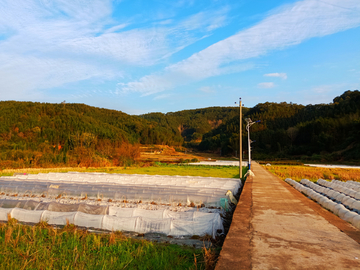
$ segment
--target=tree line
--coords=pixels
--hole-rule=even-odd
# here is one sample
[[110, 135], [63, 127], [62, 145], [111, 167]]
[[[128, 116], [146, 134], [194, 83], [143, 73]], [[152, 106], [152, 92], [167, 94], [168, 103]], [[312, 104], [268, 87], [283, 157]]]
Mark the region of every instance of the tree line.
[[149, 121], [137, 116], [131, 116], [120, 111], [97, 108], [81, 104], [57, 104], [30, 102], [0, 101], [0, 168], [42, 167], [61, 166], [96, 166], [123, 165], [133, 162], [139, 155], [139, 145], [148, 143], [157, 144], [182, 145], [183, 139], [179, 132], [175, 133], [155, 122]]
[[[360, 94], [358, 90], [350, 91], [350, 90], [335, 98], [332, 103], [303, 106], [291, 103], [261, 103], [245, 112], [243, 118], [243, 149], [247, 149], [247, 135], [245, 118], [250, 118], [254, 121], [262, 120], [251, 127], [251, 140], [255, 141], [251, 146], [256, 159], [287, 158], [307, 159], [328, 161], [349, 160], [360, 160]], [[199, 145], [199, 149], [203, 151], [207, 150], [220, 151], [224, 154], [233, 155], [239, 148], [238, 142], [239, 130], [239, 117], [235, 117], [219, 127], [204, 135], [202, 141]]]
[[[130, 164], [140, 155], [139, 144], [158, 144], [191, 147], [203, 151], [212, 151], [231, 156], [239, 154], [239, 107], [215, 107], [166, 113], [153, 113], [137, 116], [132, 116], [120, 111], [92, 107], [84, 104], [57, 104], [30, 102], [0, 101], [0, 168], [6, 168], [66, 166], [105, 166]], [[360, 91], [347, 91], [333, 99], [332, 103], [305, 106], [291, 103], [261, 103], [251, 108], [243, 108], [243, 149], [247, 149], [246, 118], [262, 121], [251, 127], [253, 157], [259, 159], [288, 158], [322, 160], [360, 160]]]

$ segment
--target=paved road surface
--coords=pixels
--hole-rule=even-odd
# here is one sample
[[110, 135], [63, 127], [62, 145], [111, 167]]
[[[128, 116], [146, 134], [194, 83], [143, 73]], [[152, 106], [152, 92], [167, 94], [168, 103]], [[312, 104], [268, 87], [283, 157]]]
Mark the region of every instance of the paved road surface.
[[323, 208], [303, 195], [286, 183], [270, 173], [255, 162], [252, 165], [255, 177], [249, 178], [246, 182], [237, 207], [234, 213], [232, 224], [226, 239], [215, 270], [230, 269], [356, 269], [360, 269], [360, 231], [354, 227]]

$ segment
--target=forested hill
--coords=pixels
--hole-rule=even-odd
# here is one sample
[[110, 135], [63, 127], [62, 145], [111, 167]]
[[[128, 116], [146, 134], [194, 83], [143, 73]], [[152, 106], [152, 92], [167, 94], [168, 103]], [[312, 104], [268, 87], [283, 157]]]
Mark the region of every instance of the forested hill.
[[[65, 145], [73, 135], [86, 133], [94, 135], [98, 140], [107, 139], [120, 142], [125, 141], [131, 143], [143, 143], [150, 138], [151, 143], [178, 145], [182, 143], [182, 137], [178, 134], [172, 133], [157, 123], [148, 121], [137, 116], [132, 116], [120, 111], [97, 108], [82, 104], [58, 104], [6, 101], [0, 102], [0, 134], [13, 140], [18, 136], [20, 141], [25, 138], [41, 140], [45, 140], [52, 144], [58, 144]], [[10, 135], [18, 134], [14, 138]]]
[[7, 101], [0, 101], [0, 168], [15, 167], [39, 167], [68, 165], [72, 166], [80, 165], [84, 166], [111, 165], [123, 164], [139, 156], [139, 148], [135, 144], [164, 144], [174, 146], [181, 146], [184, 142], [184, 138], [188, 141], [201, 141], [202, 135], [217, 127], [222, 123], [238, 114], [238, 108], [233, 107], [227, 108], [218, 107], [169, 113], [165, 115], [160, 113], [154, 113], [141, 116], [132, 116], [120, 111], [97, 108], [82, 104], [57, 104]]
[[[216, 151], [226, 155], [235, 155], [239, 149], [239, 107], [214, 107], [192, 110], [187, 110], [165, 114], [159, 113], [152, 113], [140, 116], [132, 116], [119, 111], [98, 108], [80, 104], [58, 104], [6, 101], [1, 101], [0, 106], [0, 168], [32, 166], [51, 166], [56, 164], [93, 166], [98, 165], [111, 165], [123, 164], [139, 156], [138, 144], [166, 144], [172, 146], [191, 146], [203, 151]], [[304, 106], [290, 103], [261, 103], [252, 108], [243, 108], [243, 149], [247, 149], [245, 118], [262, 121], [251, 127], [251, 138], [254, 142], [252, 146], [255, 158], [292, 158], [332, 160], [360, 160], [360, 91], [347, 91], [339, 97], [334, 98], [333, 103]]]
[[[333, 103], [327, 104], [310, 105], [306, 106], [289, 103], [263, 103], [257, 105], [244, 114], [243, 123], [243, 147], [247, 150], [247, 133], [245, 127], [245, 118], [250, 118], [254, 121], [261, 120], [261, 122], [253, 125], [251, 128], [251, 138], [254, 142], [252, 148], [256, 158], [260, 159], [265, 158], [298, 158], [328, 161], [341, 160], [360, 160], [360, 92], [356, 90], [354, 91], [347, 91], [339, 97], [334, 98]], [[222, 154], [229, 154], [234, 155], [239, 148], [238, 142], [239, 124], [239, 119], [235, 116], [234, 118], [208, 133], [203, 136], [203, 139], [199, 146], [200, 150], [222, 150]]]
[[[191, 110], [185, 110], [177, 112], [170, 112], [165, 114], [161, 113], [152, 113], [141, 115], [141, 117], [150, 121], [154, 121], [158, 123], [162, 126], [166, 127], [174, 133], [179, 132], [186, 142], [199, 142], [202, 140], [202, 136], [222, 124], [235, 117], [235, 116], [239, 116], [239, 107], [210, 107], [208, 108], [199, 109]], [[244, 108], [245, 113], [248, 109]]]
[[175, 133], [155, 122], [151, 122], [137, 116], [131, 116], [119, 111], [98, 108], [80, 104], [57, 104], [7, 101], [1, 101], [0, 106], [0, 168], [32, 166], [51, 166], [59, 164], [74, 165], [80, 164], [88, 166], [92, 165], [119, 164], [132, 160], [139, 155], [138, 148], [133, 144], [140, 143], [147, 143], [177, 145], [182, 145], [183, 139], [179, 132]]

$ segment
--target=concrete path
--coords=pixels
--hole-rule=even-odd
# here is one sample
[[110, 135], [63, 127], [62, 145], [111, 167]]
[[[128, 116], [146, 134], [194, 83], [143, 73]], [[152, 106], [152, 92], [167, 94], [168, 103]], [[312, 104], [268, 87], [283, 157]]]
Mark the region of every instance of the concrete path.
[[223, 246], [216, 268], [217, 270], [228, 269], [353, 269], [360, 269], [360, 231], [354, 227], [323, 208], [254, 162], [252, 170], [256, 176], [247, 179], [237, 207], [234, 213], [232, 224]]

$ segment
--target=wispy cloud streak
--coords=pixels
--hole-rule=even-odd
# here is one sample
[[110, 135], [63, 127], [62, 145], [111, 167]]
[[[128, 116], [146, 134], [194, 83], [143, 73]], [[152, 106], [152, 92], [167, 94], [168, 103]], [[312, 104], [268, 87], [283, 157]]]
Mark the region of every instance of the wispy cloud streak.
[[284, 80], [288, 79], [287, 78], [287, 74], [285, 73], [271, 73], [267, 74], [264, 74], [264, 76], [269, 77], [278, 77]]
[[275, 85], [273, 82], [262, 82], [264, 83], [259, 83], [258, 86], [260, 88], [266, 88], [264, 89], [268, 88], [272, 88], [276, 86]]
[[[22, 93], [59, 86], [68, 83], [96, 78], [109, 79], [121, 79], [130, 67], [144, 68], [161, 63], [174, 53], [191, 44], [199, 39], [198, 34], [208, 35], [212, 30], [225, 24], [227, 10], [210, 10], [191, 15], [166, 25], [157, 25], [149, 23], [144, 26], [132, 25], [133, 21], [129, 18], [121, 19], [112, 17], [114, 0], [59, 0], [49, 1], [27, 0], [0, 0], [0, 78], [6, 78], [6, 92], [12, 91]], [[121, 6], [121, 0], [115, 3]]]
[[[278, 9], [256, 25], [219, 42], [218, 42], [182, 61], [167, 67], [163, 72], [149, 75], [143, 77], [137, 81], [119, 84], [120, 91], [136, 91], [146, 95], [162, 91], [217, 75], [240, 71], [248, 69], [248, 66], [242, 66], [241, 61], [261, 56], [266, 54], [274, 50], [278, 50], [299, 44], [311, 38], [325, 36], [349, 29], [360, 25], [360, 2], [357, 0], [328, 0], [324, 1], [304, 0], [290, 5], [286, 5]], [[240, 61], [235, 69], [233, 64]]]

